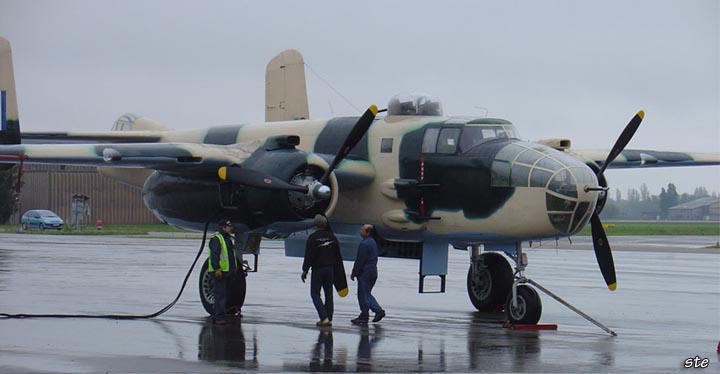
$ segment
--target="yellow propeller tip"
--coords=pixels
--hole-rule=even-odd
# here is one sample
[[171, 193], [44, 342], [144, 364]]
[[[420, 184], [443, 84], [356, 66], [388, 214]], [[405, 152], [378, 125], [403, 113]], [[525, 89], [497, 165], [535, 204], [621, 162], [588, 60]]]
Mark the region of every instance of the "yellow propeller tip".
[[378, 110], [377, 106], [373, 104], [374, 105], [371, 105], [368, 109], [374, 114], [372, 115], [377, 115], [378, 111]]
[[617, 287], [617, 283], [611, 283], [613, 284], [609, 284], [608, 287], [610, 291], [615, 291]]
[[644, 117], [645, 114], [643, 110], [640, 110], [637, 114], [638, 116], [641, 120], [645, 118]]
[[225, 167], [220, 167], [218, 171], [218, 175], [220, 179], [225, 180], [226, 180], [227, 172], [227, 168]]

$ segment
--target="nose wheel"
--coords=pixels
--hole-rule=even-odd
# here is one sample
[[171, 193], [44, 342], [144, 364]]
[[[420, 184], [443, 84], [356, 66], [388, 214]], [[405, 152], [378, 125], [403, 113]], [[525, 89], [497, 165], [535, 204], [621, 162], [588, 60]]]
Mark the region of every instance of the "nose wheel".
[[507, 318], [511, 324], [537, 324], [542, 313], [542, 304], [538, 293], [532, 288], [526, 285], [517, 285], [514, 298], [512, 294], [508, 295], [506, 304]]

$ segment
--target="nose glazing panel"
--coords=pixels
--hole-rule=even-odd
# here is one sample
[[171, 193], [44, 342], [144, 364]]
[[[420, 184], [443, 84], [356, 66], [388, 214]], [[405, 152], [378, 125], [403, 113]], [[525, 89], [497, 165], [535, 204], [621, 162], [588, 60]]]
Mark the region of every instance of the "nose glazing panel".
[[546, 206], [549, 219], [553, 226], [563, 233], [570, 233], [578, 230], [586, 224], [590, 217], [591, 207], [595, 206], [596, 199], [595, 195], [584, 193], [581, 189], [586, 185], [597, 185], [597, 180], [590, 168], [578, 160], [564, 153], [543, 145], [524, 142], [515, 142], [508, 145], [498, 152], [492, 166], [492, 186], [523, 187], [540, 187], [546, 189]]

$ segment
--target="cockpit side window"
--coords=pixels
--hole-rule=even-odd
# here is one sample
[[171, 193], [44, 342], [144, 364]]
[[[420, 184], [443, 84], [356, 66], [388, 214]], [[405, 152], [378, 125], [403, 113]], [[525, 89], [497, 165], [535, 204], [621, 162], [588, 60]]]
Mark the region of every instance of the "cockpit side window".
[[435, 153], [436, 149], [437, 141], [440, 130], [439, 128], [428, 128], [425, 133], [422, 146], [422, 153]]
[[463, 153], [474, 147], [476, 145], [482, 142], [484, 138], [483, 131], [483, 127], [476, 127], [466, 126], [463, 131], [460, 141], [459, 147], [461, 153]]
[[456, 152], [458, 144], [458, 140], [460, 136], [461, 128], [442, 128], [439, 135], [436, 149], [437, 153], [442, 154], [453, 154]]

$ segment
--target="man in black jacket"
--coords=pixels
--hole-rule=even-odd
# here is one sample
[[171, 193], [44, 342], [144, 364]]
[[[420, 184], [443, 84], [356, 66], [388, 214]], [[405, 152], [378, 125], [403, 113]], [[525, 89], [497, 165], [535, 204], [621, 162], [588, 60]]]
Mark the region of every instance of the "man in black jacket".
[[[334, 308], [333, 299], [334, 267], [337, 263], [342, 261], [340, 251], [339, 242], [333, 233], [327, 230], [328, 226], [327, 218], [321, 215], [315, 215], [315, 222], [316, 231], [309, 236], [306, 243], [306, 248], [304, 260], [302, 268], [303, 272], [301, 276], [302, 281], [305, 282], [309, 269], [312, 268], [311, 285], [311, 297], [320, 319], [316, 325], [319, 326], [331, 326]], [[320, 289], [322, 286], [325, 296], [325, 303], [321, 300]]]

